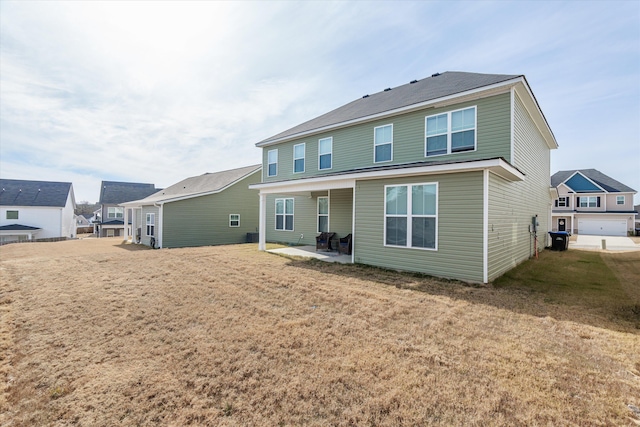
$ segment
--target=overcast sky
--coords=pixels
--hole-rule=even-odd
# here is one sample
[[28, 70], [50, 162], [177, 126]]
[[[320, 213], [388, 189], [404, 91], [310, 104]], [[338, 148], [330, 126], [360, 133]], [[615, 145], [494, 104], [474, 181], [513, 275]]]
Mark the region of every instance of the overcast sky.
[[190, 176], [260, 163], [260, 152], [255, 143], [367, 94], [446, 71], [525, 75], [561, 147], [552, 154], [552, 171], [593, 167], [640, 192], [640, 1], [541, 2], [246, 2], [112, 2], [0, 1], [0, 177], [5, 178], [73, 182], [77, 201], [98, 201], [101, 180], [147, 182], [163, 188]]

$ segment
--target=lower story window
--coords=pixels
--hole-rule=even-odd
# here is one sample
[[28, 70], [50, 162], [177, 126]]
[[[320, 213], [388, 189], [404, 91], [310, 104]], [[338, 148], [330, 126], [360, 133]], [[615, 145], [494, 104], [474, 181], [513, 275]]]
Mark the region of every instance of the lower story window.
[[230, 214], [229, 217], [229, 227], [239, 227], [240, 225], [240, 215], [238, 214]]
[[275, 202], [276, 213], [275, 214], [275, 229], [283, 231], [294, 231], [294, 198], [285, 198], [283, 199], [276, 199]]
[[437, 249], [437, 210], [438, 188], [437, 183], [385, 186], [385, 228], [384, 232], [385, 246], [395, 246], [425, 249]]
[[155, 236], [155, 213], [147, 213], [146, 216], [146, 235], [149, 236]]

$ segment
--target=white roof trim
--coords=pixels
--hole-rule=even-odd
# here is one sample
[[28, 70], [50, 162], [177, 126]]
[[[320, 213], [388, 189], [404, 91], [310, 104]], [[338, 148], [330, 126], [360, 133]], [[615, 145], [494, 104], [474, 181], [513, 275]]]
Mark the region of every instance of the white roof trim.
[[250, 185], [249, 189], [259, 189], [261, 194], [272, 194], [296, 191], [314, 191], [341, 188], [355, 188], [356, 180], [367, 180], [421, 175], [454, 173], [487, 170], [509, 181], [522, 181], [526, 177], [521, 172], [501, 158], [487, 160], [473, 161], [460, 163], [418, 166], [412, 167], [356, 172], [276, 182], [270, 182]]
[[326, 126], [267, 141], [256, 143], [256, 147], [264, 147], [291, 140], [297, 139], [301, 137], [315, 134], [381, 118], [396, 115], [431, 106], [434, 107], [438, 104], [458, 98], [479, 94], [501, 88], [509, 89], [518, 83], [523, 83], [526, 87], [526, 81], [521, 77], [512, 79], [486, 86], [422, 102], [371, 115], [349, 120]]

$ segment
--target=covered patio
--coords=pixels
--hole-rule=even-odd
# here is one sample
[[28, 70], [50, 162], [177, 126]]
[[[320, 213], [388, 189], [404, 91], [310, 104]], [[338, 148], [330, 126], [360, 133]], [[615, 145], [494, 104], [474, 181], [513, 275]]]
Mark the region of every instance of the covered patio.
[[284, 255], [308, 258], [312, 258], [327, 262], [332, 262], [346, 264], [352, 263], [352, 256], [350, 255], [342, 254], [336, 251], [332, 251], [316, 250], [315, 246], [307, 245], [309, 246], [294, 246], [267, 250], [267, 252]]

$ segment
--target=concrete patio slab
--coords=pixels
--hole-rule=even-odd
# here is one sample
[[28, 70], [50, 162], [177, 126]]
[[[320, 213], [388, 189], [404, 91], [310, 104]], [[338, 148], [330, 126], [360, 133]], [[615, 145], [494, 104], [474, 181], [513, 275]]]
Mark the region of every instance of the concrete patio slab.
[[325, 251], [316, 251], [315, 246], [297, 246], [293, 247], [289, 247], [267, 250], [267, 252], [307, 258], [313, 258], [328, 262], [334, 262], [346, 264], [352, 263], [352, 259], [351, 255], [340, 254], [336, 251], [329, 252]]
[[605, 240], [605, 246], [607, 251], [640, 251], [640, 245], [635, 244], [633, 240], [627, 237], [609, 236], [581, 235], [577, 235], [576, 242], [569, 242], [569, 248], [591, 250], [603, 250], [602, 241]]

